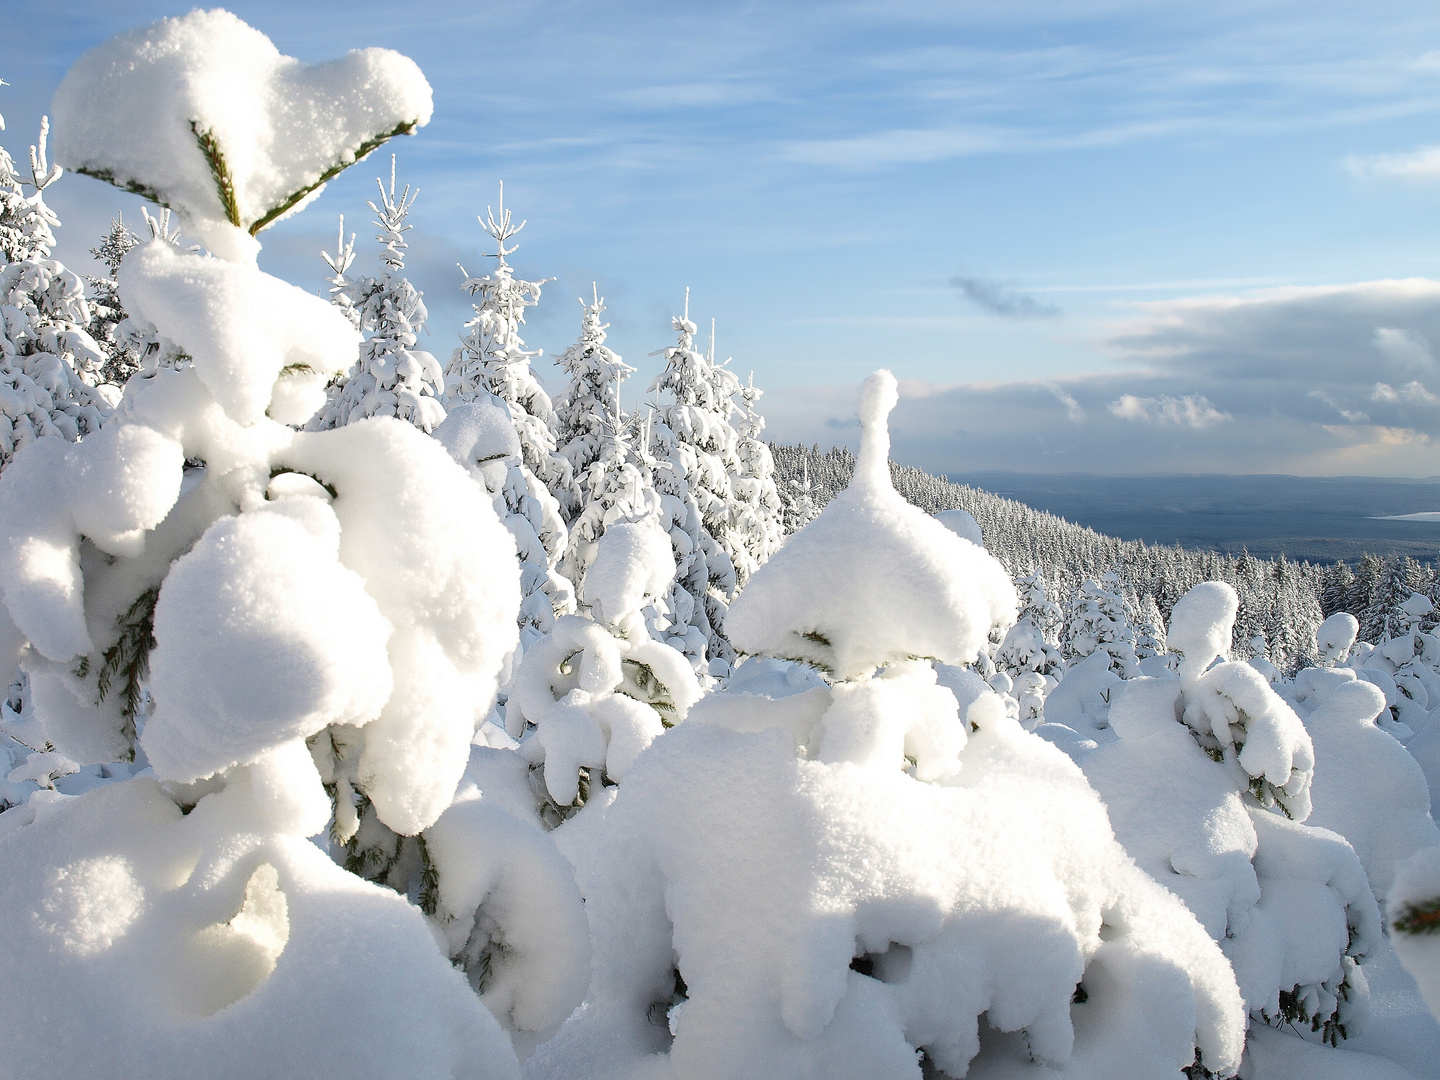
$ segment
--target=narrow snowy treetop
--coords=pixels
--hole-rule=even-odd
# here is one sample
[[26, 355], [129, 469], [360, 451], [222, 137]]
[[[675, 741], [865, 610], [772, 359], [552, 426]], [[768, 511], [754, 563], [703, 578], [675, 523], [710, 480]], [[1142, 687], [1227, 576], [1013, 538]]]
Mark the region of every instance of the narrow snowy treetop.
[[862, 444], [855, 472], [851, 484], [851, 488], [878, 491], [892, 488], [888, 460], [890, 441], [888, 429], [888, 416], [898, 402], [898, 390], [896, 380], [890, 371], [883, 369], [872, 374], [863, 384], [858, 412], [862, 431]]
[[83, 55], [62, 81], [54, 99], [56, 158], [68, 167], [103, 179], [182, 212], [193, 232], [218, 254], [253, 258], [255, 233], [308, 203], [330, 178], [396, 134], [409, 133], [429, 121], [433, 107], [430, 87], [414, 61], [385, 48], [358, 49], [336, 60], [310, 66], [280, 53], [267, 37], [228, 12], [218, 9], [165, 19], [114, 38]]
[[979, 546], [963, 539], [898, 495], [891, 484], [887, 459], [889, 440], [886, 420], [897, 399], [894, 377], [884, 370], [869, 378], [859, 403], [864, 440], [853, 483], [756, 573], [728, 611], [727, 628], [736, 647], [743, 652], [804, 660], [828, 669], [839, 679], [860, 679], [881, 666], [912, 657], [930, 657], [957, 664], [969, 662], [984, 644], [991, 627], [1015, 621], [1016, 593], [1003, 566]]

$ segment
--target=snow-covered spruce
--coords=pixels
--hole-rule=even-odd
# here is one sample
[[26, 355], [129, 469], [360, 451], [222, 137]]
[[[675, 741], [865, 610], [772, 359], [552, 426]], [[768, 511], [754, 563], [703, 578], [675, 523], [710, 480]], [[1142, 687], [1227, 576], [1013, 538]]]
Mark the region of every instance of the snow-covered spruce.
[[765, 422], [756, 405], [763, 392], [754, 385], [753, 373], [738, 390], [740, 402], [734, 415], [738, 419], [736, 453], [738, 468], [731, 472], [732, 528], [747, 557], [737, 564], [737, 582], [742, 587], [754, 570], [765, 563], [783, 544], [785, 531], [782, 522], [783, 508], [775, 481], [773, 456], [763, 437]]
[[1056, 687], [1066, 668], [1059, 646], [1058, 632], [1063, 617], [1058, 605], [1048, 599], [1040, 575], [1032, 572], [1016, 581], [1020, 605], [1015, 625], [1010, 628], [997, 651], [995, 661], [998, 668], [1010, 677], [1019, 708], [1019, 719], [1027, 725], [1041, 716], [1046, 695]]
[[555, 834], [578, 868], [596, 951], [588, 1003], [527, 1066], [531, 1077], [844, 1078], [920, 1078], [919, 1049], [941, 1075], [983, 1077], [1040, 1061], [1050, 1076], [1176, 1080], [1198, 1060], [1218, 1075], [1233, 1075], [1240, 1062], [1245, 1014], [1226, 959], [1183, 905], [1138, 870], [1111, 836], [1102, 804], [1068, 758], [1006, 717], [999, 699], [972, 675], [950, 667], [943, 686], [924, 657], [965, 664], [1014, 613], [1015, 595], [999, 563], [901, 500], [888, 483], [885, 418], [895, 399], [894, 379], [882, 371], [862, 391], [863, 451], [854, 484], [759, 571], [731, 608], [731, 633], [747, 653], [817, 662], [835, 680], [775, 698], [743, 693], [713, 693], [639, 757], [619, 788], [607, 790]]
[[640, 753], [667, 728], [681, 722], [702, 691], [684, 654], [650, 637], [644, 612], [665, 594], [675, 576], [669, 541], [652, 517], [637, 521], [612, 523], [601, 536], [580, 596], [589, 617], [567, 616], [560, 619], [549, 635], [527, 652], [519, 667], [506, 708], [506, 726], [543, 784], [542, 806], [548, 821], [554, 826], [584, 805], [596, 788], [622, 781]]
[[[1131, 680], [1115, 688], [1108, 719], [1117, 739], [1081, 758], [1085, 773], [1104, 800], [1117, 836], [1144, 870], [1184, 901], [1227, 954], [1252, 1019], [1334, 1044], [1360, 1031], [1368, 1010], [1368, 990], [1360, 964], [1381, 946], [1380, 915], [1360, 860], [1343, 835], [1308, 825], [1315, 765], [1311, 739], [1300, 719], [1251, 664], [1225, 661], [1237, 605], [1235, 590], [1222, 582], [1197, 585], [1174, 608], [1167, 638], [1178, 660], [1176, 672]], [[1345, 783], [1337, 761], [1332, 783]]]
[[[0, 980], [17, 988], [0, 1041], [7, 1068], [37, 1075], [255, 1076], [519, 1076], [512, 1041], [445, 956], [416, 906], [337, 867], [307, 836], [352, 828], [362, 798], [387, 828], [408, 835], [435, 825], [451, 806], [506, 655], [515, 647], [513, 546], [487, 499], [438, 444], [407, 424], [383, 417], [321, 433], [298, 433], [275, 417], [295, 365], [326, 372], [349, 364], [359, 335], [331, 306], [239, 262], [179, 250], [158, 236], [124, 258], [118, 281], [122, 304], [194, 361], [133, 376], [115, 418], [79, 443], [43, 438], [19, 452], [0, 480], [0, 586], [32, 679], [35, 725], [57, 755], [23, 771], [50, 784], [0, 816]], [[193, 106], [227, 107], [230, 121], [283, 114], [299, 146], [326, 148], [337, 116], [405, 114], [430, 92], [412, 63], [385, 53], [379, 59], [400, 85], [359, 60], [310, 70], [280, 59], [264, 37], [224, 13], [198, 13], [124, 36], [85, 57], [62, 86], [57, 113], [74, 157], [119, 178], [130, 160], [122, 136], [71, 112], [98, 104], [75, 88], [101, 89], [107, 116], [149, 116], [151, 176], [189, 221], [212, 218], [214, 189], [188, 186], [179, 148], [196, 146], [185, 117]], [[566, 906], [558, 857], [537, 869], [496, 816], [467, 810], [431, 864], [452, 922], [484, 922], [496, 938], [527, 945], [550, 934], [566, 948], [560, 964], [540, 962], [534, 989], [490, 997], [509, 1025], [541, 1034], [571, 1007], [579, 897]], [[239, 140], [226, 158], [234, 190], [249, 199], [295, 170], [268, 158], [263, 140]], [[123, 756], [138, 744], [154, 774], [104, 783], [74, 799], [52, 789], [58, 775]], [[306, 103], [278, 99], [277, 68]]]
[[[730, 473], [738, 463], [735, 453], [737, 435], [730, 421], [733, 394], [739, 390], [738, 379], [694, 346], [695, 325], [688, 317], [689, 293], [687, 288], [684, 314], [671, 318], [678, 343], [661, 350], [666, 365], [650, 385], [650, 392], [666, 392], [670, 402], [660, 408], [651, 430], [651, 446], [656, 462], [655, 482], [665, 501], [678, 569], [670, 605], [674, 637], [688, 640], [684, 650], [698, 663], [705, 657], [725, 669], [735, 658], [724, 627], [725, 611], [739, 584], [734, 558], [744, 550], [730, 530]], [[690, 632], [703, 636], [703, 650], [697, 653]]]
[[0, 471], [8, 466], [15, 451], [47, 435], [72, 442], [98, 429], [114, 405], [115, 393], [99, 387], [105, 356], [89, 332], [92, 316], [80, 278], [51, 256], [59, 220], [45, 203], [44, 190], [62, 175], [60, 167], [47, 162], [48, 120], [43, 120], [38, 143], [30, 148], [30, 181], [22, 181], [9, 154], [0, 148], [0, 299], [0, 449]]
[[306, 424], [307, 430], [326, 430], [372, 416], [394, 416], [428, 433], [444, 420], [444, 374], [436, 358], [416, 345], [425, 328], [427, 312], [420, 293], [404, 275], [405, 233], [413, 227], [405, 223], [418, 191], [396, 191], [395, 160], [393, 154], [389, 187], [379, 179], [380, 203], [370, 202], [381, 248], [379, 277], [347, 277], [354, 258], [353, 238], [346, 244], [342, 217], [336, 255], [323, 254], [332, 271], [331, 300], [365, 336], [360, 346], [360, 355], [346, 375], [328, 387], [325, 407]]
[[[576, 512], [595, 497], [592, 469], [604, 456], [606, 439], [621, 426], [620, 384], [636, 370], [605, 344], [608, 325], [600, 321], [606, 305], [595, 288], [591, 303], [580, 300], [583, 313], [579, 338], [555, 360], [569, 377], [566, 388], [555, 404], [556, 440], [559, 451], [570, 463], [578, 500]], [[579, 578], [572, 577], [572, 582], [579, 588]], [[595, 478], [602, 478], [606, 475], [603, 469]]]
[[[495, 272], [482, 277], [467, 277], [463, 286], [474, 299], [475, 316], [465, 325], [468, 332], [445, 370], [447, 411], [466, 404], [497, 405], [507, 412], [517, 437], [517, 452], [500, 489], [520, 547], [524, 604], [520, 616], [522, 650], [549, 630], [556, 618], [574, 611], [574, 586], [557, 568], [567, 546], [566, 515], [574, 511], [577, 498], [570, 462], [556, 450], [555, 416], [550, 399], [530, 368], [530, 361], [542, 352], [526, 350], [520, 334], [525, 309], [538, 303], [542, 282], [517, 280], [506, 258], [517, 249], [506, 245], [526, 224], [513, 225], [511, 214], [504, 207], [502, 185], [498, 221], [492, 209], [479, 221], [497, 245]], [[540, 543], [537, 550], [529, 542], [530, 531]]]
[[[600, 436], [600, 451], [583, 478], [586, 495], [583, 507], [570, 526], [567, 550], [561, 568], [582, 592], [588, 569], [596, 557], [602, 537], [609, 528], [620, 523], [648, 522], [660, 527], [664, 509], [662, 497], [655, 488], [654, 463], [647, 453], [648, 432], [641, 417], [633, 416], [627, 421], [614, 418], [606, 422]], [[667, 582], [655, 604], [647, 608], [651, 627], [661, 637], [669, 637], [670, 619], [658, 611], [674, 587], [675, 552], [672, 546]]]
[[102, 382], [121, 388], [139, 368], [139, 357], [123, 327], [128, 317], [119, 298], [117, 275], [119, 266], [126, 254], [141, 243], [141, 238], [126, 225], [122, 216], [117, 214], [98, 246], [89, 250], [92, 257], [106, 268], [105, 276], [87, 275], [91, 316], [89, 331], [106, 356], [99, 375]]
[[1121, 583], [1114, 573], [1106, 573], [1098, 581], [1088, 580], [1083, 583], [1075, 600], [1065, 629], [1068, 648], [1072, 657], [1085, 658], [1100, 650], [1109, 656], [1109, 667], [1123, 678], [1132, 678], [1140, 674], [1135, 648], [1135, 632], [1128, 619]]

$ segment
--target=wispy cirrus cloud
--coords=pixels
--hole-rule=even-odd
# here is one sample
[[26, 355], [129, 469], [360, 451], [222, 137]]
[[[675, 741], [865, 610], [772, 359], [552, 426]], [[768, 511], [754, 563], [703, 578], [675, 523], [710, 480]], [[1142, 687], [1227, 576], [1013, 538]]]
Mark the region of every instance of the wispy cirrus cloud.
[[990, 314], [1011, 319], [1038, 319], [1057, 318], [1063, 314], [1062, 310], [1054, 304], [1042, 301], [1027, 293], [1005, 284], [997, 279], [981, 276], [957, 276], [950, 278], [950, 284], [975, 306]]
[[1368, 155], [1348, 155], [1343, 162], [1345, 171], [1358, 178], [1378, 178], [1426, 181], [1440, 179], [1440, 146], [1421, 147], [1409, 152]]

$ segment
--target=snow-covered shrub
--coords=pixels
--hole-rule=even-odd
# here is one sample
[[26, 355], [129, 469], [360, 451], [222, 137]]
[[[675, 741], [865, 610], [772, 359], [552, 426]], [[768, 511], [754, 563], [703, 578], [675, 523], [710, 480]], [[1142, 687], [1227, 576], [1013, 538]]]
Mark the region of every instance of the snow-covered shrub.
[[180, 212], [188, 231], [219, 256], [252, 261], [260, 246], [254, 237], [267, 226], [308, 206], [332, 177], [392, 137], [428, 123], [433, 109], [431, 90], [414, 62], [390, 49], [372, 48], [353, 51], [339, 59], [311, 66], [281, 54], [266, 36], [225, 11], [217, 9], [169, 19], [123, 34], [91, 50], [73, 66], [56, 91], [54, 113], [64, 118], [56, 137], [56, 156], [69, 168], [110, 182]]
[[1067, 643], [1072, 657], [1083, 658], [1100, 651], [1109, 656], [1109, 667], [1123, 678], [1132, 678], [1139, 674], [1138, 659], [1135, 652], [1135, 632], [1128, 617], [1121, 584], [1114, 572], [1102, 576], [1099, 581], [1086, 580], [1075, 599], [1066, 628]]
[[920, 656], [963, 665], [1014, 615], [1015, 594], [1000, 564], [901, 499], [888, 483], [885, 418], [896, 399], [894, 378], [879, 372], [862, 391], [863, 449], [854, 484], [756, 573], [729, 611], [731, 632], [744, 652], [820, 664], [832, 682], [801, 681], [780, 698], [733, 692], [712, 694], [638, 758], [622, 782], [556, 832], [578, 869], [596, 950], [588, 1003], [528, 1065], [533, 1077], [846, 1078], [921, 1077], [920, 1050], [934, 1073], [963, 1077], [979, 1053], [990, 1068], [1041, 1062], [1062, 1076], [1177, 1078], [1198, 1060], [1221, 1076], [1238, 1067], [1245, 1015], [1225, 958], [1183, 906], [1139, 871], [1112, 838], [1099, 800], [1064, 755], [1021, 729], [973, 674], [948, 668], [959, 697]]
[[[0, 979], [16, 993], [0, 1038], [6, 1068], [33, 1075], [257, 1076], [458, 1075], [514, 1079], [518, 1071], [510, 1040], [444, 955], [416, 906], [339, 868], [308, 838], [330, 826], [342, 838], [359, 826], [357, 802], [394, 834], [417, 835], [450, 808], [515, 634], [518, 597], [513, 545], [485, 496], [437, 442], [388, 417], [309, 434], [287, 426], [308, 398], [295, 387], [295, 372], [326, 375], [350, 365], [359, 335], [335, 308], [256, 269], [249, 236], [401, 120], [428, 118], [429, 87], [410, 61], [379, 49], [313, 68], [280, 56], [263, 36], [224, 12], [198, 12], [124, 35], [85, 56], [61, 85], [56, 108], [67, 163], [163, 193], [221, 255], [183, 252], [161, 235], [124, 256], [117, 285], [125, 309], [188, 360], [136, 374], [111, 422], [78, 443], [44, 438], [21, 450], [0, 479], [0, 583], [8, 616], [24, 636], [35, 723], [56, 752], [82, 768], [143, 753], [149, 772], [66, 797], [60, 761], [27, 762], [26, 775], [48, 783], [0, 817]], [[414, 884], [443, 894], [451, 916], [485, 918], [505, 940], [534, 940], [541, 916], [512, 889], [477, 916], [467, 902], [485, 891], [450, 852]], [[559, 994], [520, 1027], [553, 1027]]]
[[1422, 995], [1431, 1012], [1440, 1018], [1440, 847], [1432, 846], [1416, 852], [1399, 870], [1388, 896], [1387, 904], [1394, 948], [1403, 965], [1415, 979]]
[[666, 593], [675, 573], [668, 540], [653, 520], [612, 524], [602, 536], [582, 587], [582, 600], [590, 617], [563, 616], [545, 638], [528, 650], [518, 669], [506, 707], [506, 729], [520, 741], [520, 753], [535, 769], [544, 789], [543, 810], [553, 825], [586, 803], [595, 787], [622, 781], [637, 757], [664, 729], [679, 723], [702, 693], [691, 667], [682, 653], [650, 637], [642, 611]]
[[1058, 631], [1062, 618], [1060, 607], [1047, 598], [1044, 585], [1037, 571], [1016, 581], [1020, 605], [1015, 625], [1010, 628], [996, 653], [995, 664], [1011, 678], [1019, 707], [1019, 718], [1024, 722], [1037, 720], [1043, 712], [1045, 697], [1063, 675], [1065, 666], [1059, 646]]
[[140, 237], [125, 224], [122, 216], [117, 214], [98, 246], [89, 250], [92, 257], [106, 268], [105, 276], [87, 275], [91, 320], [88, 330], [106, 356], [99, 375], [103, 383], [122, 388], [128, 379], [139, 367], [139, 360], [127, 336], [120, 328], [128, 317], [119, 298], [116, 276], [120, 264], [126, 254], [141, 242]]
[[1311, 785], [1312, 812], [1305, 823], [1331, 830], [1345, 837], [1358, 854], [1376, 897], [1386, 896], [1399, 866], [1422, 847], [1440, 845], [1440, 833], [1431, 817], [1429, 793], [1421, 767], [1406, 749], [1375, 723], [1385, 708], [1383, 694], [1373, 684], [1357, 679], [1349, 668], [1306, 668], [1299, 671], [1293, 683], [1284, 687], [1305, 725], [1314, 746], [1315, 772]]
[[1332, 1044], [1358, 1031], [1367, 1012], [1368, 992], [1359, 964], [1381, 944], [1379, 912], [1359, 858], [1341, 834], [1302, 824], [1310, 814], [1314, 758], [1311, 740], [1298, 716], [1250, 664], [1225, 661], [1237, 605], [1235, 590], [1222, 582], [1198, 584], [1174, 606], [1167, 639], [1178, 660], [1176, 672], [1126, 681], [1116, 688], [1108, 716], [1117, 739], [1082, 757], [1083, 770], [1105, 801], [1117, 837], [1144, 870], [1183, 900], [1229, 957], [1248, 1010], [1256, 1021], [1308, 1032]]
[[323, 254], [332, 271], [331, 299], [365, 336], [358, 359], [345, 377], [330, 385], [325, 408], [306, 425], [308, 430], [327, 430], [371, 416], [395, 416], [428, 433], [444, 420], [444, 373], [434, 356], [416, 346], [428, 316], [421, 295], [404, 275], [406, 219], [418, 193], [407, 187], [396, 193], [395, 160], [392, 156], [389, 188], [379, 179], [380, 203], [369, 202], [379, 232], [381, 272], [379, 277], [346, 277], [354, 259], [353, 237], [345, 243], [342, 217], [336, 255]]

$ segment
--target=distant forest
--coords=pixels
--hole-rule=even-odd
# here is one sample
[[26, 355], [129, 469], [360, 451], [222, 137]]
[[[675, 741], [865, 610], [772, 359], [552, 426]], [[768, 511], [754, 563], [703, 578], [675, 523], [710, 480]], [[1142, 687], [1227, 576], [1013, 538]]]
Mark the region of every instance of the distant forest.
[[[1150, 600], [1167, 622], [1174, 603], [1200, 581], [1223, 580], [1235, 586], [1241, 602], [1234, 629], [1232, 655], [1241, 659], [1262, 653], [1286, 674], [1314, 662], [1314, 632], [1324, 617], [1345, 610], [1358, 617], [1361, 639], [1376, 643], [1399, 629], [1398, 606], [1415, 592], [1427, 595], [1440, 611], [1440, 575], [1435, 564], [1404, 556], [1364, 555], [1353, 568], [1345, 563], [1321, 564], [1274, 559], [1121, 540], [989, 492], [950, 481], [892, 461], [891, 470], [896, 489], [911, 503], [930, 513], [954, 509], [967, 510], [978, 522], [988, 550], [1002, 562], [1013, 577], [1039, 572], [1049, 597], [1068, 611], [1085, 582], [1113, 572], [1123, 587], [1126, 603], [1141, 620]], [[778, 486], [789, 508], [808, 499], [817, 510], [847, 486], [855, 467], [855, 456], [844, 447], [822, 451], [816, 446], [771, 444]]]

